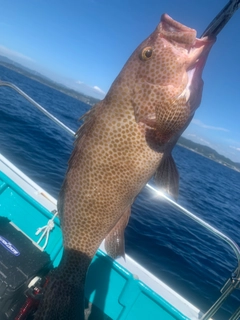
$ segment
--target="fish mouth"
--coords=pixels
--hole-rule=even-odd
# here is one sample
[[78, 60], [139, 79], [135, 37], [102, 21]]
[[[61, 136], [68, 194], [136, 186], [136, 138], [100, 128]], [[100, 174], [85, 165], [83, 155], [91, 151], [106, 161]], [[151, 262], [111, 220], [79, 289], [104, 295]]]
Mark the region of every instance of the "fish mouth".
[[195, 38], [195, 42], [192, 46], [189, 51], [189, 57], [190, 61], [189, 66], [191, 66], [191, 63], [198, 65], [201, 65], [202, 69], [203, 69], [204, 66], [209, 53], [211, 48], [217, 39], [214, 37], [204, 37], [202, 38]]
[[191, 75], [197, 73], [200, 78], [204, 68], [208, 55], [216, 39], [210, 39], [207, 37], [205, 37], [200, 39], [196, 38], [196, 41], [189, 51], [189, 60], [186, 69], [187, 72], [191, 79]]
[[202, 89], [203, 86], [202, 73], [208, 57], [208, 55], [212, 47], [216, 40], [215, 38], [203, 37], [205, 38], [196, 38], [194, 46], [190, 49], [189, 54], [189, 63], [186, 70], [188, 77], [188, 81], [187, 85], [185, 89], [185, 96], [187, 101], [191, 101], [190, 105], [191, 107], [191, 114], [195, 111], [200, 103], [201, 99]]
[[[212, 36], [207, 36], [200, 38], [196, 38], [196, 30], [188, 27], [176, 21], [166, 14], [163, 14], [161, 18], [160, 29], [161, 36], [169, 42], [173, 43], [173, 47], [179, 48], [180, 46], [186, 56], [185, 65], [185, 69], [188, 77], [188, 81], [185, 88], [178, 98], [185, 96], [186, 101], [190, 101], [191, 110], [191, 114], [194, 112], [200, 103], [202, 91], [203, 84], [202, 77], [202, 73], [209, 53], [212, 47], [216, 40], [216, 37]], [[178, 52], [181, 54], [181, 51]]]
[[[203, 86], [202, 73], [209, 53], [216, 40], [216, 37], [208, 37], [196, 38], [196, 30], [190, 28], [174, 20], [166, 14], [161, 17], [161, 21], [159, 25], [160, 36], [171, 45], [177, 58], [178, 54], [182, 58], [183, 66], [187, 75], [187, 81], [183, 90], [176, 98], [174, 102], [179, 101], [181, 109], [185, 108], [185, 119], [191, 117], [200, 104], [201, 100]], [[185, 101], [185, 103], [181, 105], [181, 101]], [[176, 123], [179, 119], [176, 115]]]
[[217, 38], [213, 36], [208, 36], [200, 38], [196, 37], [197, 33], [195, 29], [190, 28], [177, 21], [173, 19], [167, 14], [162, 14], [159, 26], [159, 31], [163, 37], [174, 43], [184, 47], [184, 48], [188, 49], [189, 52], [193, 50], [193, 49], [197, 49], [201, 51], [201, 47], [204, 47], [204, 51], [209, 50]]
[[196, 38], [196, 30], [195, 30], [184, 25], [179, 22], [176, 21], [166, 14], [162, 14], [159, 26], [159, 30], [163, 37], [164, 37], [169, 40], [176, 42], [180, 45], [184, 45], [184, 46], [188, 45], [190, 46], [194, 45]]
[[176, 48], [176, 56], [178, 51], [180, 55], [186, 55], [185, 65], [186, 71], [189, 76], [190, 82], [197, 77], [201, 77], [202, 72], [204, 67], [209, 53], [212, 46], [216, 42], [216, 37], [210, 36], [199, 38], [196, 37], [196, 30], [192, 29], [173, 19], [167, 14], [163, 14], [158, 28], [158, 32], [160, 33], [160, 37], [169, 43], [173, 43], [172, 48]]

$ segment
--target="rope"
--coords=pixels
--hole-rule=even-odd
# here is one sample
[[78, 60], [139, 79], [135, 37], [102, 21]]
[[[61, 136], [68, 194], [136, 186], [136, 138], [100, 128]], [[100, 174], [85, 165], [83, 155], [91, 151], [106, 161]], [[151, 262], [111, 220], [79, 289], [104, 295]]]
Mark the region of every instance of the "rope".
[[35, 234], [35, 235], [39, 235], [42, 231], [43, 232], [41, 236], [37, 242], [38, 245], [42, 240], [45, 236], [46, 237], [44, 245], [43, 244], [42, 249], [43, 251], [46, 247], [48, 243], [50, 231], [55, 227], [54, 220], [58, 213], [55, 209], [54, 211], [55, 213], [52, 218], [48, 221], [47, 225], [46, 225], [42, 227], [38, 228]]

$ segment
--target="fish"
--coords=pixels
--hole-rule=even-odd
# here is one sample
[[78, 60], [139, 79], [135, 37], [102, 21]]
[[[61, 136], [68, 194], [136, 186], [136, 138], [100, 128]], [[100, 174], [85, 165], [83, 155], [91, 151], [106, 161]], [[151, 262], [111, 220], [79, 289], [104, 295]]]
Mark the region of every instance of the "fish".
[[177, 168], [172, 155], [172, 151], [178, 139], [190, 122], [201, 101], [203, 87], [202, 72], [211, 48], [216, 39], [209, 36], [198, 39], [194, 30], [174, 20], [168, 14], [163, 14], [155, 31], [136, 48], [111, 86], [104, 99], [91, 108], [83, 117], [83, 123], [77, 132], [74, 147], [69, 161], [66, 175], [58, 199], [58, 208], [63, 236], [63, 256], [59, 266], [50, 272], [39, 307], [34, 319], [49, 320], [84, 319], [84, 287], [88, 267], [99, 246], [104, 239], [107, 252], [114, 258], [124, 254], [124, 230], [128, 222], [134, 200], [150, 179], [155, 176], [156, 184], [162, 187], [173, 197], [177, 197], [179, 176]]

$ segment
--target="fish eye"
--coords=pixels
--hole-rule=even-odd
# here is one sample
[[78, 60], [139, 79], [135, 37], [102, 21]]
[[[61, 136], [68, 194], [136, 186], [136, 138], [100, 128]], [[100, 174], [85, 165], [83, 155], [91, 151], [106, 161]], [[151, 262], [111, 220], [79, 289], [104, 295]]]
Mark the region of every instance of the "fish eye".
[[147, 59], [151, 58], [153, 51], [152, 47], [145, 47], [140, 54], [140, 59], [144, 61], [149, 60]]

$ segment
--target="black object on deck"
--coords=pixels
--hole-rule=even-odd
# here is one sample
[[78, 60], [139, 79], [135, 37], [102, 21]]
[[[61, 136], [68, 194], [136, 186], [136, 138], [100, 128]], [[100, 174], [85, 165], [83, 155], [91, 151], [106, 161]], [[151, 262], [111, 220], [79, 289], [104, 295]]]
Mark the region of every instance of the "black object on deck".
[[26, 300], [25, 292], [27, 291], [29, 282], [36, 276], [44, 276], [49, 270], [52, 267], [50, 258], [48, 254], [40, 250], [20, 231], [13, 226], [7, 218], [0, 217], [0, 320], [13, 320]]

